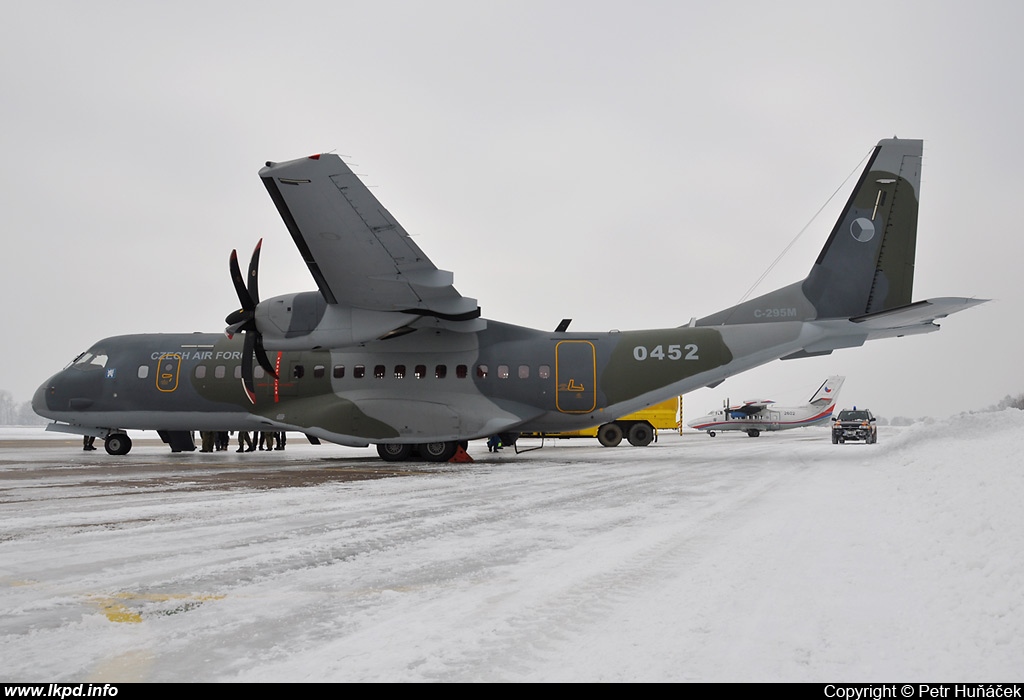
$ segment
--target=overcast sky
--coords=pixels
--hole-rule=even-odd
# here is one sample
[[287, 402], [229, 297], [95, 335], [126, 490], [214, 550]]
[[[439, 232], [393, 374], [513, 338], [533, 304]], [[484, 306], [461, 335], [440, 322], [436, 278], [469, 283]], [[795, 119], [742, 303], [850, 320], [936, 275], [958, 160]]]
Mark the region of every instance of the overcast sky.
[[[1009, 2], [715, 3], [655, 2], [330, 2], [23, 3], [7, 8], [0, 30], [0, 74], [3, 231], [0, 385], [20, 401], [79, 352], [103, 337], [134, 332], [220, 331], [236, 303], [226, 264], [232, 247], [246, 259], [258, 238], [265, 238], [260, 284], [262, 296], [316, 288], [256, 174], [262, 164], [330, 150], [343, 155], [440, 268], [453, 270], [458, 291], [479, 299], [485, 317], [546, 329], [571, 316], [573, 331], [675, 326], [734, 304], [845, 180], [880, 137], [924, 138], [925, 152], [914, 297], [975, 296], [998, 300], [947, 319], [940, 333], [874, 343], [821, 358], [768, 365], [687, 397], [690, 416], [719, 405], [723, 397], [804, 401], [829, 374], [847, 374], [844, 398], [886, 415], [939, 416], [986, 406], [1024, 389], [1020, 355], [1023, 246], [1017, 210], [1022, 183], [1022, 4]], [[756, 292], [761, 293], [805, 277], [853, 184], [849, 182]]]

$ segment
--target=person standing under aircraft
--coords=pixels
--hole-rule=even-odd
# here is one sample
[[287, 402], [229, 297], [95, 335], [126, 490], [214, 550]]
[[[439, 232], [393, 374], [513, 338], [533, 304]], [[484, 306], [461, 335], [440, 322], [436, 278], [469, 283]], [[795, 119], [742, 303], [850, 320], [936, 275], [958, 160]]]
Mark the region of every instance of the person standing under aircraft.
[[238, 440], [239, 446], [236, 451], [240, 453], [243, 452], [250, 452], [256, 450], [248, 431], [238, 431]]
[[200, 431], [201, 441], [201, 452], [208, 453], [212, 452], [214, 448], [214, 431]]

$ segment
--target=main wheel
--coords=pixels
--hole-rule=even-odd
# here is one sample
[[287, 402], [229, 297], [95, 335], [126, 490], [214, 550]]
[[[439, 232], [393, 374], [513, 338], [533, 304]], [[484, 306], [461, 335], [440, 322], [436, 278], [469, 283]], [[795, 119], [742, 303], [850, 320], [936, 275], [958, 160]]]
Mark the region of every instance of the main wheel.
[[627, 439], [631, 445], [643, 447], [649, 445], [653, 439], [653, 431], [651, 427], [645, 423], [635, 423], [629, 429]]
[[760, 434], [760, 430], [758, 429], [748, 429], [747, 433], [749, 437], [754, 438], [758, 437]]
[[408, 444], [378, 444], [377, 447], [378, 454], [384, 461], [395, 462], [408, 460], [412, 456], [413, 446]]
[[714, 437], [716, 436], [716, 432], [714, 431], [708, 431], [709, 438], [710, 437]]
[[420, 455], [430, 462], [445, 462], [451, 459], [454, 455], [457, 449], [458, 444], [452, 440], [448, 442], [432, 442], [423, 444], [419, 446]]
[[608, 423], [599, 427], [597, 437], [601, 445], [607, 447], [615, 447], [619, 445], [622, 439], [623, 435], [621, 427], [615, 423]]
[[106, 437], [104, 443], [106, 451], [111, 455], [116, 455], [120, 456], [128, 453], [132, 446], [132, 442], [128, 435], [124, 433], [112, 433]]

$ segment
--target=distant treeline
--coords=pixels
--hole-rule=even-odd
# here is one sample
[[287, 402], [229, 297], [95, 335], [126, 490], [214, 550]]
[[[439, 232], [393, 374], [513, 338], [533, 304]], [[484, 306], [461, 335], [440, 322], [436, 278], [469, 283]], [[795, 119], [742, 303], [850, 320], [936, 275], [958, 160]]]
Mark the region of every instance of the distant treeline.
[[[965, 411], [965, 413], [979, 413], [1001, 411], [1011, 407], [1020, 410], [1024, 410], [1024, 394], [1020, 394], [1016, 396], [1007, 395], [997, 403], [984, 409]], [[877, 423], [881, 425], [902, 426], [908, 426], [920, 422], [930, 422], [935, 419], [928, 417], [924, 417], [916, 419], [903, 416], [897, 416], [892, 418], [878, 417]]]
[[41, 417], [34, 413], [31, 407], [31, 402], [26, 402], [19, 404], [14, 402], [12, 394], [5, 390], [0, 390], [0, 425], [43, 425], [47, 423], [47, 419]]

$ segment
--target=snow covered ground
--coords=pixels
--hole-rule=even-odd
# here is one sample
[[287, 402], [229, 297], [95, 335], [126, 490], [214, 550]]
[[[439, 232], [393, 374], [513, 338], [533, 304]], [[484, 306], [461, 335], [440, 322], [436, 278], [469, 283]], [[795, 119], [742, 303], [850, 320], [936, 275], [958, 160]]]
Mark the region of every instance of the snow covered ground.
[[[290, 442], [284, 453], [170, 455], [164, 447], [140, 445], [120, 461], [55, 441], [31, 446], [0, 442], [0, 681], [1020, 681], [1024, 675], [1024, 497], [1024, 412], [1009, 410], [899, 428], [880, 427], [878, 445], [832, 445], [825, 429], [803, 429], [751, 439], [741, 435], [664, 435], [651, 447], [604, 449], [589, 441], [562, 442], [528, 454], [489, 454], [475, 443], [473, 465], [410, 466], [410, 476], [354, 481], [343, 478], [349, 471], [384, 468], [371, 452]], [[0, 440], [24, 436], [7, 430]]]

